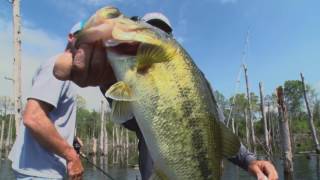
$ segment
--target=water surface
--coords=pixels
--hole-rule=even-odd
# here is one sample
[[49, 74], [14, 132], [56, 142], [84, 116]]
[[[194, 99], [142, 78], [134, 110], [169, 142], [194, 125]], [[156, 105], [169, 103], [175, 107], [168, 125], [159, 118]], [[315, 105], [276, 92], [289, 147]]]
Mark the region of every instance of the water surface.
[[[320, 157], [315, 155], [308, 156], [306, 155], [300, 155], [294, 157], [294, 178], [297, 180], [320, 180], [319, 165]], [[137, 168], [129, 167], [120, 167], [120, 163], [112, 166], [105, 164], [106, 160], [102, 161], [97, 161], [97, 165], [102, 168], [107, 172], [113, 177], [118, 180], [139, 180], [141, 179], [139, 171]], [[242, 169], [237, 167], [231, 163], [225, 160], [224, 166], [224, 170], [222, 180], [254, 180], [256, 179]], [[84, 159], [83, 162], [85, 168], [84, 179], [93, 180], [99, 180], [108, 179], [107, 177], [96, 168], [95, 168], [89, 163]], [[11, 163], [6, 159], [1, 159], [0, 164], [0, 180], [7, 180], [14, 179], [13, 173], [10, 167]], [[282, 159], [276, 158], [274, 163], [279, 173], [280, 179], [283, 179]]]

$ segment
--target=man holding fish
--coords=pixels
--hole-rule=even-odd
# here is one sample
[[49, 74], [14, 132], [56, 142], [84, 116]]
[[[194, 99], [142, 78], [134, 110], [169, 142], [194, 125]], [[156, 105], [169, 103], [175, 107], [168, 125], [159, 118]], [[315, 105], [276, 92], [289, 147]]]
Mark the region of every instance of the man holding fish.
[[140, 168], [143, 179], [221, 179], [221, 161], [224, 156], [236, 164], [249, 171], [259, 179], [278, 179], [277, 173], [273, 165], [267, 161], [259, 161], [239, 142], [238, 138], [221, 123], [221, 114], [213, 95], [209, 84], [186, 51], [177, 43], [171, 35], [171, 26], [169, 20], [161, 14], [151, 14], [144, 16], [141, 21], [135, 22], [121, 14], [115, 7], [106, 7], [97, 11], [86, 23], [80, 33], [76, 36], [77, 40], [74, 44], [73, 51], [62, 54], [58, 59], [53, 72], [57, 78], [63, 80], [72, 80], [81, 87], [92, 86], [100, 86], [107, 98], [112, 99], [112, 119], [137, 132], [140, 142], [139, 148], [140, 154]]

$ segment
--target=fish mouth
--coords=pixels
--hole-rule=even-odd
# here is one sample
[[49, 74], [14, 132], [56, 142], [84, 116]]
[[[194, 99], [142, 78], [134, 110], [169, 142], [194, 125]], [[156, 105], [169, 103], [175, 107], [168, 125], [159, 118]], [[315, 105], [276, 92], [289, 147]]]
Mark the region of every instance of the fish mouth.
[[108, 51], [111, 51], [118, 54], [123, 55], [136, 56], [138, 51], [138, 49], [141, 43], [139, 42], [132, 42], [118, 41], [114, 41], [116, 42], [111, 42], [113, 43], [112, 46], [108, 46], [105, 44], [108, 49]]

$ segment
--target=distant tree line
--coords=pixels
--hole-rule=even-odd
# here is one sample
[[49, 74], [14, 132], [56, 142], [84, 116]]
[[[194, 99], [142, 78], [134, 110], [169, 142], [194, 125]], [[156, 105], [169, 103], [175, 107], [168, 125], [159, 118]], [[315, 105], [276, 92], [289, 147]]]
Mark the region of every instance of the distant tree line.
[[[84, 151], [88, 153], [103, 153], [100, 139], [105, 138], [104, 142], [107, 143], [106, 148], [126, 148], [137, 144], [136, 134], [112, 122], [110, 118], [110, 110], [107, 104], [104, 109], [98, 111], [92, 110], [88, 110], [85, 99], [81, 96], [77, 96], [77, 114], [76, 135], [82, 139], [85, 144]], [[304, 151], [312, 149], [312, 143], [310, 139], [310, 130], [308, 125], [306, 108], [303, 99], [302, 84], [300, 80], [287, 80], [284, 84], [284, 90], [285, 102], [287, 106], [290, 121], [289, 121], [292, 138], [293, 149], [295, 152]], [[242, 142], [250, 147], [248, 120], [248, 101], [245, 93], [239, 93], [227, 98], [219, 91], [215, 91], [214, 94], [220, 107], [225, 115], [225, 122], [242, 140]], [[15, 130], [13, 114], [13, 103], [12, 99], [6, 96], [0, 96], [0, 148], [2, 153], [12, 146], [15, 137]], [[271, 144], [276, 153], [279, 149], [279, 130], [276, 97], [275, 93], [264, 96], [264, 105], [266, 113], [267, 123]], [[252, 116], [254, 122], [255, 136], [258, 140], [257, 145], [259, 152], [264, 152], [265, 144], [262, 118], [259, 97], [256, 93], [250, 92]], [[316, 128], [318, 132], [320, 126], [320, 100], [316, 91], [310, 85], [306, 85], [308, 93], [308, 98], [310, 102]], [[104, 128], [101, 128], [101, 114], [103, 110], [105, 114], [104, 119]], [[104, 133], [103, 137], [101, 135], [102, 130]]]
[[[287, 80], [284, 84], [284, 91], [285, 103], [287, 107], [289, 115], [289, 124], [292, 137], [291, 138], [294, 152], [307, 151], [313, 149], [312, 144], [310, 130], [308, 123], [308, 115], [306, 111], [306, 108], [303, 97], [303, 86], [301, 80]], [[238, 93], [227, 99], [220, 91], [215, 91], [214, 93], [220, 107], [223, 111], [225, 116], [225, 123], [231, 128], [235, 128], [234, 130], [246, 145], [250, 147], [249, 135], [248, 132], [249, 130], [246, 123], [248, 118], [248, 101], [245, 93]], [[280, 142], [279, 137], [279, 130], [277, 106], [277, 98], [274, 93], [264, 96], [264, 104], [268, 125], [267, 123], [270, 138], [273, 148], [276, 152], [279, 151], [279, 146]], [[262, 117], [260, 106], [259, 96], [252, 92], [250, 93], [251, 99], [251, 106], [254, 123], [255, 135], [258, 140], [256, 145], [261, 152], [263, 152], [265, 144]], [[319, 132], [320, 124], [320, 101], [317, 91], [307, 84], [306, 87], [308, 94], [308, 98], [312, 111], [316, 128]]]

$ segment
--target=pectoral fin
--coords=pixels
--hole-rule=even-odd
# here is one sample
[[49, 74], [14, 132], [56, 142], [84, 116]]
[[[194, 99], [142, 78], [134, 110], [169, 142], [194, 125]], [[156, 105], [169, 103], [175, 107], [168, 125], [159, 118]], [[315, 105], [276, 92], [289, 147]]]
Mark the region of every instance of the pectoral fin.
[[221, 137], [222, 141], [221, 145], [222, 147], [222, 154], [226, 157], [231, 157], [237, 154], [240, 148], [240, 142], [238, 137], [229, 129], [223, 124], [219, 122], [218, 122], [220, 126]]
[[112, 103], [111, 119], [116, 123], [120, 124], [132, 118], [133, 116], [132, 111], [130, 106], [130, 102], [135, 100], [132, 92], [130, 88], [127, 84], [122, 81], [116, 83], [109, 88], [105, 94], [107, 98], [108, 97], [114, 100]]
[[121, 101], [134, 101], [135, 99], [133, 95], [133, 93], [131, 89], [125, 82], [121, 81], [119, 81], [111, 86], [105, 93], [106, 97], [110, 98], [114, 100]]
[[148, 44], [141, 44], [138, 49], [137, 56], [137, 69], [140, 70], [150, 66], [154, 63], [158, 63], [165, 62], [169, 61], [173, 59], [175, 54], [175, 50], [174, 52], [169, 49], [165, 49], [165, 47]]
[[111, 120], [116, 123], [121, 124], [127, 121], [128, 120], [133, 118], [133, 114], [131, 110], [130, 103], [131, 102], [125, 101], [113, 101], [112, 103]]

